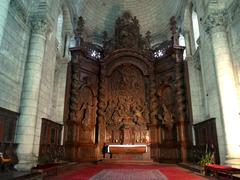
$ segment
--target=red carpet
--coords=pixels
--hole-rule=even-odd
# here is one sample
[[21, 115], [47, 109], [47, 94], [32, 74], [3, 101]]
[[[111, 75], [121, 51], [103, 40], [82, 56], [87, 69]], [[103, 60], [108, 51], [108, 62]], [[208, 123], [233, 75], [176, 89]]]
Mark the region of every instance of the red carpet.
[[89, 179], [92, 180], [131, 180], [147, 180], [145, 179], [154, 180], [167, 180], [167, 177], [158, 170], [156, 169], [147, 170], [145, 169], [104, 169]]
[[[97, 174], [101, 172], [102, 170], [117, 169], [126, 169], [130, 171], [131, 170], [142, 169], [142, 171], [147, 170], [158, 170], [162, 174], [169, 180], [202, 180], [207, 179], [196, 175], [189, 171], [174, 165], [133, 165], [119, 164], [121, 165], [115, 164], [101, 164], [99, 165], [95, 165], [87, 167], [81, 168], [76, 168], [73, 170], [62, 172], [57, 176], [53, 176], [48, 178], [48, 179], [61, 180], [86, 180], [92, 178], [97, 177]], [[125, 180], [124, 179], [124, 174], [122, 174], [122, 178], [119, 179]], [[148, 179], [150, 178], [145, 178]]]

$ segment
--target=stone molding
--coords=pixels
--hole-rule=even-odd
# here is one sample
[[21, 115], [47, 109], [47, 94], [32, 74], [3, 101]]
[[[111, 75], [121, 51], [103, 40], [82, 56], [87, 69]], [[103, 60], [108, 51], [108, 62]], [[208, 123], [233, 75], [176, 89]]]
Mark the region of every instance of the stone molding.
[[201, 67], [200, 56], [199, 51], [200, 53], [199, 49], [199, 47], [196, 52], [195, 52], [192, 60], [194, 64], [194, 68], [200, 71], [201, 71]]
[[205, 17], [203, 22], [203, 26], [204, 25], [207, 32], [209, 32], [211, 30], [212, 32], [223, 31], [225, 30], [227, 23], [227, 12], [225, 11], [216, 11], [214, 12], [208, 13]]
[[228, 11], [229, 17], [229, 21], [232, 22], [236, 19], [239, 18], [240, 10], [240, 1], [238, 0], [234, 0], [230, 6], [229, 5]]
[[27, 9], [22, 2], [23, 1], [17, 0], [11, 0], [10, 2], [10, 6], [14, 11], [15, 13], [16, 11], [17, 16], [25, 23], [27, 23], [28, 13]]

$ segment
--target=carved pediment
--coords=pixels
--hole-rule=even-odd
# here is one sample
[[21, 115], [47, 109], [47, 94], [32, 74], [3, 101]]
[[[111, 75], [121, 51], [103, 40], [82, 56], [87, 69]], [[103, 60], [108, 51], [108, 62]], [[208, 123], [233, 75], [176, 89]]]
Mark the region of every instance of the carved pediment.
[[141, 39], [140, 32], [139, 23], [135, 15], [133, 18], [129, 12], [125, 12], [122, 17], [120, 17], [116, 20], [115, 31], [115, 46], [117, 49], [124, 48], [138, 48], [139, 42]]
[[140, 33], [140, 27], [138, 19], [134, 16], [131, 15], [130, 12], [126, 11], [122, 16], [117, 18], [115, 25], [115, 31], [114, 36], [113, 38], [109, 40], [105, 31], [103, 34], [103, 40], [104, 48], [105, 52], [110, 52], [116, 49], [128, 48], [132, 49], [141, 50], [146, 49], [150, 49], [150, 43], [151, 35], [150, 31], [146, 32], [145, 37], [143, 37]]

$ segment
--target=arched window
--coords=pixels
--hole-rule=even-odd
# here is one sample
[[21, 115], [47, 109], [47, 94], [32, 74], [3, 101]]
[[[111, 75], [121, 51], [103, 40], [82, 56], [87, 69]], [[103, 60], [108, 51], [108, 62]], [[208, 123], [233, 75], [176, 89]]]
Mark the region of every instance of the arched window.
[[193, 33], [194, 37], [195, 47], [197, 50], [198, 45], [197, 41], [200, 35], [199, 32], [199, 25], [197, 12], [194, 10], [192, 10], [192, 21]]
[[57, 29], [56, 38], [57, 38], [59, 45], [58, 43], [58, 48], [61, 48], [62, 44], [62, 38], [63, 24], [63, 14], [62, 10], [61, 10], [58, 16], [57, 25]]
[[[183, 34], [180, 33], [179, 36], [179, 46], [181, 46], [186, 47], [184, 35], [183, 37]], [[186, 57], [186, 49], [184, 49], [183, 55], [183, 59], [187, 58]]]

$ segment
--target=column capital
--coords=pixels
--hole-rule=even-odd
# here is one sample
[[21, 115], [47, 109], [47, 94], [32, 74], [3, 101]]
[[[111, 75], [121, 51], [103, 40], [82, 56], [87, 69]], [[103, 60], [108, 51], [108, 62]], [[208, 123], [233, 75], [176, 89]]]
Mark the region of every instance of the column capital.
[[53, 22], [49, 15], [49, 5], [45, 2], [40, 2], [38, 6], [38, 10], [34, 12], [33, 13], [30, 18], [30, 25], [32, 29], [32, 33], [43, 35], [46, 35], [47, 32], [52, 30], [53, 28]]
[[204, 17], [204, 19], [203, 23], [207, 32], [209, 32], [211, 30], [212, 32], [225, 31], [225, 30], [227, 23], [227, 15], [226, 11], [217, 11], [209, 13]]
[[47, 18], [46, 17], [38, 16], [34, 16], [30, 21], [30, 22], [32, 29], [32, 33], [37, 34], [46, 35], [46, 31], [47, 33], [49, 23]]

